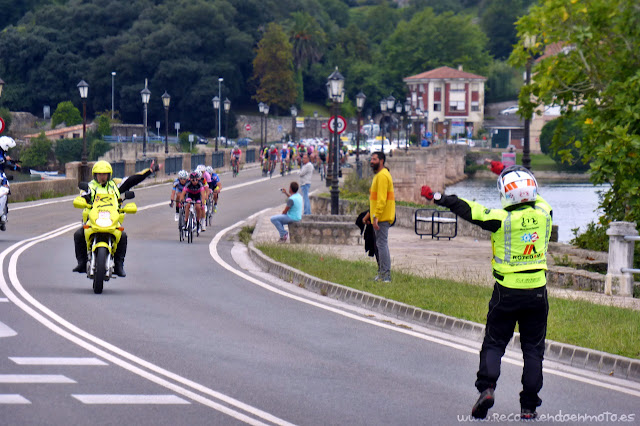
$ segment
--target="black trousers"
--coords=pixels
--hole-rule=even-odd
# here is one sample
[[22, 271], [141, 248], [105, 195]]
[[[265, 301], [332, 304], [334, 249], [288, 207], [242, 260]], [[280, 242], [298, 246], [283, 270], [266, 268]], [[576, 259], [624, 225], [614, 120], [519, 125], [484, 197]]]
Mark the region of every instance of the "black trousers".
[[523, 387], [520, 397], [521, 407], [534, 411], [542, 402], [538, 395], [543, 385], [542, 364], [544, 355], [547, 324], [548, 308], [547, 290], [545, 286], [532, 289], [516, 289], [508, 288], [496, 283], [489, 304], [485, 334], [480, 355], [480, 363], [475, 384], [477, 389], [481, 392], [490, 387], [495, 388], [500, 374], [501, 359], [518, 323], [524, 364], [521, 382]]
[[[84, 263], [88, 262], [87, 247], [84, 235], [84, 230], [82, 227], [74, 233], [74, 238], [75, 254], [78, 264]], [[127, 234], [123, 231], [115, 253], [114, 258], [114, 262], [119, 263], [123, 263], [126, 255], [127, 245]]]

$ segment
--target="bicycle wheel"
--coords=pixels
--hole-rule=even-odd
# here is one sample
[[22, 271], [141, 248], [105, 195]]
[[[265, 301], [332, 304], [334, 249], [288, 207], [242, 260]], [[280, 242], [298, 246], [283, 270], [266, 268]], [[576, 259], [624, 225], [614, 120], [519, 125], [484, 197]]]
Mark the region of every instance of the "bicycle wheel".
[[207, 200], [206, 205], [207, 207], [207, 211], [205, 217], [205, 221], [207, 226], [211, 226], [211, 220], [213, 212], [213, 209], [212, 196], [210, 195]]
[[193, 221], [194, 219], [193, 212], [190, 210], [189, 216], [187, 221], [187, 225], [185, 230], [186, 234], [186, 238], [188, 243], [192, 243], [193, 241], [193, 228], [194, 226]]

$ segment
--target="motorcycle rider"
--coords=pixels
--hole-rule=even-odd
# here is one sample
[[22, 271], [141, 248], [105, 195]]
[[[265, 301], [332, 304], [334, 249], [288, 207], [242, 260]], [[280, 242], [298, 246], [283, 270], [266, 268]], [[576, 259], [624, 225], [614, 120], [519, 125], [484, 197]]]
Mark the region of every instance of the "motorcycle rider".
[[[95, 163], [92, 169], [93, 179], [89, 184], [88, 191], [80, 194], [92, 205], [96, 194], [116, 194], [119, 199], [121, 194], [140, 183], [154, 172], [159, 170], [159, 166], [152, 161], [149, 169], [146, 169], [134, 175], [125, 178], [121, 180], [112, 178], [113, 171], [111, 165], [106, 161], [102, 160]], [[77, 261], [77, 266], [73, 268], [73, 272], [86, 273], [87, 261], [88, 261], [87, 244], [85, 240], [84, 230], [81, 226], [74, 234], [75, 253]], [[114, 257], [114, 273], [121, 277], [125, 277], [124, 260], [126, 255], [127, 241], [127, 236], [123, 230]]]
[[6, 231], [6, 226], [8, 211], [8, 196], [10, 193], [8, 180], [5, 171], [5, 167], [8, 166], [12, 168], [12, 170], [17, 171], [21, 170], [20, 166], [7, 155], [8, 150], [16, 146], [16, 144], [13, 138], [6, 136], [2, 136], [0, 139], [0, 231]]

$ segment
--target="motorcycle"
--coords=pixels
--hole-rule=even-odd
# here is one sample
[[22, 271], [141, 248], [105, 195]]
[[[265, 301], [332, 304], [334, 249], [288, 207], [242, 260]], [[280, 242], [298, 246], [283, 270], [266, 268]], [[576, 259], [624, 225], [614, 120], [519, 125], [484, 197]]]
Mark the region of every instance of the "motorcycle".
[[[104, 281], [107, 281], [114, 276], [114, 256], [124, 228], [122, 226], [125, 214], [134, 214], [138, 211], [136, 204], [132, 202], [122, 206], [115, 194], [96, 194], [92, 205], [82, 196], [76, 197], [73, 202], [74, 207], [83, 209], [83, 225], [88, 254], [87, 271], [87, 277], [93, 280], [93, 289], [96, 294], [102, 293]], [[131, 191], [126, 191], [123, 195], [125, 200], [134, 198], [135, 194]]]

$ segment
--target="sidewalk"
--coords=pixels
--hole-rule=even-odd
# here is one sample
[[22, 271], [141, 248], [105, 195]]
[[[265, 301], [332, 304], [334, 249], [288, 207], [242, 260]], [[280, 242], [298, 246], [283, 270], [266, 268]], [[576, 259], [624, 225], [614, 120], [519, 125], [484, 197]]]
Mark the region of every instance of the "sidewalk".
[[[468, 237], [457, 237], [451, 240], [444, 239], [438, 240], [427, 237], [420, 238], [412, 229], [395, 226], [389, 231], [389, 245], [392, 263], [392, 271], [402, 271], [428, 278], [440, 278], [480, 285], [493, 286], [495, 281], [492, 276], [491, 263], [491, 242], [487, 240], [478, 240]], [[584, 300], [598, 304], [640, 310], [640, 299], [605, 295], [600, 293], [548, 287], [549, 294], [554, 297], [577, 300]], [[346, 260], [368, 260], [374, 263], [376, 259], [367, 256], [363, 246], [325, 245], [304, 245], [290, 244], [291, 248], [302, 248], [325, 254], [330, 254]], [[281, 214], [285, 204], [265, 212], [257, 221], [252, 239], [255, 244], [264, 243], [276, 243], [279, 238], [276, 228], [269, 220], [272, 215]]]

